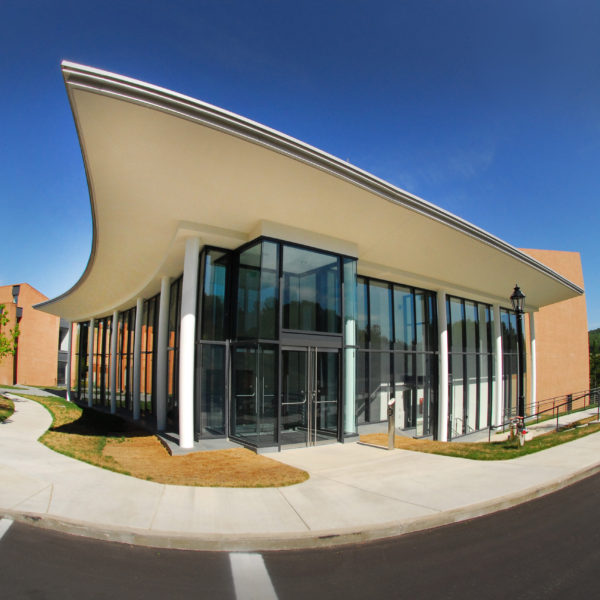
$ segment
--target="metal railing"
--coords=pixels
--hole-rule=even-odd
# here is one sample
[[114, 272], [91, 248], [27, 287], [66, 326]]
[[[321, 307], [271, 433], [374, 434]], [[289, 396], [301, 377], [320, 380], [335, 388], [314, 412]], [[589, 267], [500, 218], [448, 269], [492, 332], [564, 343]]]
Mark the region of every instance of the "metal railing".
[[[539, 401], [536, 406], [538, 409], [535, 413], [526, 414], [524, 418], [525, 425], [540, 422], [540, 418], [547, 420], [556, 418], [556, 429], [558, 432], [559, 426], [559, 417], [581, 411], [594, 406], [598, 408], [598, 418], [600, 421], [600, 388], [594, 388], [592, 389], [547, 399]], [[514, 409], [503, 423], [495, 426], [490, 424], [488, 437], [488, 441], [491, 441], [491, 434], [492, 430], [501, 429], [503, 432], [516, 426], [520, 420]], [[540, 410], [539, 406], [546, 406]]]

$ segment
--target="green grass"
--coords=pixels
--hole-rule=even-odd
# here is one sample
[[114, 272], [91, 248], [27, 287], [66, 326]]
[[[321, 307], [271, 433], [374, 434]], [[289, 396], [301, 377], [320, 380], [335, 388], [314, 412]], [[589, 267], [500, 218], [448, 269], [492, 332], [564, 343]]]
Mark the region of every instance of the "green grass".
[[0, 422], [7, 420], [14, 412], [14, 403], [6, 397], [0, 396]]
[[[562, 428], [557, 432], [551, 432], [535, 437], [520, 447], [518, 439], [499, 442], [481, 442], [477, 443], [455, 442], [451, 443], [409, 438], [396, 436], [396, 448], [468, 459], [475, 460], [507, 460], [541, 451], [600, 431], [600, 424], [585, 424], [596, 417], [590, 417], [573, 423]], [[387, 445], [387, 434], [368, 434], [361, 436], [361, 441], [382, 446]]]

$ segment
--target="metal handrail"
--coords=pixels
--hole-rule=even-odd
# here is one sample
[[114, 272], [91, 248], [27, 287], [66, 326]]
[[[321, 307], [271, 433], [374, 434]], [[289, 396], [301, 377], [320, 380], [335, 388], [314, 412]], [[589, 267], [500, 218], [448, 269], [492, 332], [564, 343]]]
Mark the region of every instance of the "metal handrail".
[[[582, 410], [593, 405], [597, 405], [598, 409], [598, 418], [600, 421], [600, 388], [594, 388], [581, 392], [575, 392], [582, 395], [574, 398], [575, 394], [567, 394], [563, 396], [558, 396], [548, 400], [555, 400], [561, 398], [569, 398], [561, 404], [553, 404], [553, 406], [525, 416], [523, 420], [526, 423], [537, 417], [536, 422], [540, 421], [540, 416], [552, 410], [552, 419], [556, 415], [557, 422], [556, 429], [558, 432], [559, 426], [559, 417]], [[513, 425], [521, 418], [515, 414], [510, 416], [509, 420], [497, 425], [489, 425], [489, 439], [491, 439], [491, 433], [492, 429], [504, 429]], [[560, 408], [564, 406], [572, 405], [579, 400], [594, 397], [594, 401], [572, 410], [567, 410], [561, 413]]]

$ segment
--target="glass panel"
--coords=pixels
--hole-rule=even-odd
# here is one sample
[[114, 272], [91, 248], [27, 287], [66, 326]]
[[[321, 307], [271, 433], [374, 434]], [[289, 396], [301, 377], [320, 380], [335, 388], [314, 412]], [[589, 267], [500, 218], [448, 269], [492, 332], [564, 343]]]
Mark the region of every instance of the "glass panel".
[[232, 435], [241, 437], [256, 446], [271, 446], [276, 444], [277, 398], [277, 359], [275, 346], [260, 346], [247, 348], [240, 347], [234, 348], [232, 355], [232, 390], [231, 431]]
[[200, 367], [197, 371], [200, 380], [199, 391], [200, 389], [199, 415], [200, 429], [199, 433], [201, 437], [220, 437], [225, 435], [225, 421], [226, 383], [225, 360], [226, 347], [222, 345], [203, 344], [199, 349], [200, 361]]
[[488, 415], [490, 400], [489, 369], [489, 354], [481, 354], [479, 358], [480, 380], [479, 386], [480, 392], [479, 419], [479, 428], [483, 428], [488, 426]]
[[490, 327], [490, 310], [488, 306], [479, 304], [478, 308], [479, 314], [479, 348], [480, 352], [491, 352], [489, 331]]
[[368, 422], [369, 377], [369, 353], [362, 351], [357, 351], [356, 381], [356, 408], [357, 424], [363, 424]]
[[357, 277], [357, 309], [358, 313], [357, 318], [357, 339], [359, 347], [365, 348], [368, 347], [368, 283], [363, 277]]
[[463, 354], [452, 354], [450, 358], [451, 378], [450, 378], [451, 420], [450, 418], [451, 437], [455, 437], [464, 433], [464, 385], [463, 362]]
[[416, 325], [415, 329], [416, 337], [416, 350], [420, 351], [425, 350], [427, 335], [427, 311], [426, 298], [423, 292], [419, 291], [415, 291], [415, 307]]
[[265, 339], [274, 339], [278, 338], [278, 277], [278, 244], [271, 242], [263, 242], [262, 247], [261, 276], [260, 287], [260, 314], [259, 337]]
[[477, 367], [477, 354], [466, 354], [467, 372], [467, 398], [466, 419], [467, 425], [465, 433], [468, 433], [477, 429], [478, 415], [478, 408], [477, 404], [478, 400], [477, 394], [478, 390]]
[[258, 338], [258, 320], [260, 293], [261, 244], [257, 243], [243, 251], [239, 256], [238, 282], [237, 301], [237, 338]]
[[469, 301], [465, 301], [465, 314], [466, 336], [466, 352], [477, 352], [477, 322], [478, 318], [477, 309], [475, 303]]
[[232, 368], [231, 421], [231, 434], [240, 437], [244, 437], [256, 445], [258, 441], [258, 404], [257, 393], [258, 373], [257, 369], [256, 348], [236, 347], [232, 353]]
[[341, 333], [341, 313], [340, 290], [339, 261], [337, 256], [284, 245], [283, 250], [283, 327], [287, 329], [333, 333]]
[[461, 352], [464, 350], [463, 345], [463, 322], [464, 320], [463, 305], [461, 300], [454, 298], [448, 298], [448, 313], [450, 321], [449, 329], [451, 338], [450, 345], [450, 352]]
[[375, 281], [370, 281], [369, 286], [370, 316], [370, 340], [371, 348], [389, 349], [392, 338], [392, 300], [389, 284]]
[[217, 250], [209, 250], [205, 253], [203, 269], [201, 304], [201, 311], [202, 339], [209, 340], [225, 340], [227, 336], [225, 315], [226, 305], [226, 291], [228, 260], [228, 254]]
[[391, 392], [390, 352], [370, 352], [370, 390], [368, 408], [368, 422], [379, 422], [387, 419], [387, 407], [389, 396]]
[[338, 430], [338, 410], [339, 388], [339, 353], [318, 351], [317, 354], [317, 363], [316, 396], [315, 417], [317, 437], [336, 438]]
[[398, 350], [412, 350], [415, 340], [413, 321], [414, 321], [413, 295], [410, 289], [398, 286], [394, 286], [394, 308], [395, 330], [395, 348]]
[[281, 413], [281, 444], [307, 443], [308, 431], [308, 404], [309, 400], [308, 379], [308, 352], [304, 350], [283, 350], [282, 355], [282, 390]]
[[415, 389], [414, 357], [414, 353], [394, 353], [394, 372], [395, 394], [396, 401], [395, 408], [395, 419], [397, 428], [408, 428], [413, 426], [414, 418], [414, 393]]

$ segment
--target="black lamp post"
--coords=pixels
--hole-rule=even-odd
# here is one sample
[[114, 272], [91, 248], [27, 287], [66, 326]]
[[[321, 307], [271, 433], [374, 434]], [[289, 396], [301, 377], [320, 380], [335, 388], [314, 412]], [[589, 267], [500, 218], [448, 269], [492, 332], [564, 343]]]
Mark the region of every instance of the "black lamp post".
[[510, 298], [512, 305], [517, 317], [517, 333], [518, 355], [518, 413], [519, 421], [518, 426], [520, 433], [524, 426], [525, 408], [524, 387], [524, 365], [525, 359], [524, 355], [523, 332], [523, 309], [525, 297], [518, 285], [515, 285], [514, 291]]

